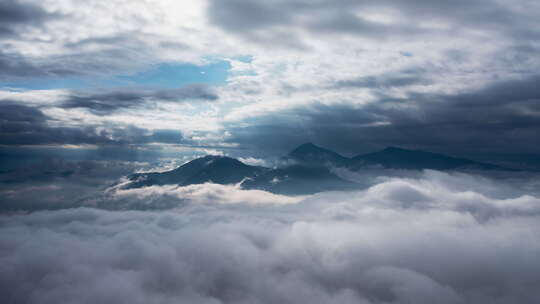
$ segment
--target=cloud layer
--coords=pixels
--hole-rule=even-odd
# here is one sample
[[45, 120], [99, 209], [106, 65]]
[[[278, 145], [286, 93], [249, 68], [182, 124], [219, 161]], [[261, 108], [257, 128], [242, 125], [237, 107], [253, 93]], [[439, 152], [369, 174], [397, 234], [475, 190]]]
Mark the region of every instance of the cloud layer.
[[506, 183], [462, 174], [452, 175], [428, 170], [417, 178], [387, 178], [364, 191], [351, 193], [328, 192], [302, 199], [286, 199], [278, 196], [243, 193], [233, 187], [206, 184], [195, 187], [157, 187], [138, 193], [131, 191], [113, 193], [109, 198], [111, 205], [117, 196], [136, 202], [155, 203], [158, 197], [172, 199], [180, 194], [185, 203], [170, 211], [109, 211], [85, 208], [35, 212], [31, 214], [0, 217], [1, 270], [0, 285], [9, 303], [54, 303], [58, 301], [84, 303], [150, 302], [245, 303], [431, 303], [534, 303], [538, 297], [539, 263], [540, 199]]

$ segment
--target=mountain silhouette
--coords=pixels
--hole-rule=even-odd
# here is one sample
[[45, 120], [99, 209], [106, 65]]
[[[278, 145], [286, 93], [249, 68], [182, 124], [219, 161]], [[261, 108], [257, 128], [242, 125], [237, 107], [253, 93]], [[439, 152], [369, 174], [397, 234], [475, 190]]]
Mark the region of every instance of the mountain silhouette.
[[392, 147], [379, 151], [348, 158], [330, 150], [319, 147], [311, 143], [306, 143], [296, 148], [282, 159], [294, 162], [279, 168], [270, 168], [247, 165], [236, 159], [223, 156], [206, 156], [191, 161], [171, 171], [133, 174], [127, 177], [130, 181], [124, 188], [138, 188], [156, 185], [165, 185], [172, 184], [182, 186], [209, 182], [220, 184], [239, 184], [242, 189], [258, 189], [276, 193], [293, 195], [310, 194], [325, 191], [359, 189], [359, 184], [344, 180], [332, 172], [334, 167], [340, 167], [355, 171], [371, 168], [377, 168], [419, 170], [425, 169], [444, 170], [514, 170], [491, 164], [429, 152]]
[[283, 158], [287, 160], [292, 160], [300, 164], [307, 165], [329, 165], [341, 167], [346, 166], [349, 162], [351, 160], [333, 151], [319, 147], [311, 143], [306, 143], [301, 145], [289, 153], [289, 154]]
[[299, 164], [313, 166], [338, 167], [343, 167], [355, 171], [365, 168], [379, 168], [396, 169], [419, 170], [425, 169], [442, 170], [500, 170], [513, 171], [514, 169], [507, 168], [500, 166], [471, 160], [462, 158], [458, 158], [435, 153], [418, 150], [411, 150], [395, 147], [388, 147], [380, 151], [360, 155], [350, 158], [345, 157], [333, 151], [319, 147], [311, 143], [306, 143], [301, 145], [288, 154], [285, 159], [293, 160]]
[[132, 182], [128, 186], [128, 188], [137, 188], [154, 185], [159, 185], [174, 184], [182, 186], [194, 184], [201, 184], [206, 182], [210, 182], [220, 184], [235, 184], [240, 182], [247, 177], [252, 177], [270, 169], [267, 168], [247, 165], [233, 158], [221, 156], [213, 156], [209, 155], [191, 161], [171, 171], [156, 173], [144, 173], [134, 174], [128, 177]]
[[443, 170], [512, 170], [501, 166], [460, 158], [452, 157], [441, 154], [417, 150], [411, 150], [394, 147], [389, 147], [380, 151], [353, 157], [348, 164], [348, 168], [352, 170], [359, 170], [366, 167], [378, 166], [391, 169], [407, 169], [420, 170], [424, 169]]
[[128, 189], [145, 187], [155, 185], [175, 185], [184, 186], [209, 182], [220, 184], [239, 184], [242, 189], [259, 189], [275, 193], [295, 195], [310, 194], [323, 191], [338, 190], [345, 190], [357, 188], [357, 184], [341, 179], [327, 168], [322, 166], [310, 166], [294, 165], [275, 169], [247, 165], [233, 158], [218, 156], [206, 156], [191, 161], [171, 171], [133, 174], [127, 177], [131, 182], [123, 187]]

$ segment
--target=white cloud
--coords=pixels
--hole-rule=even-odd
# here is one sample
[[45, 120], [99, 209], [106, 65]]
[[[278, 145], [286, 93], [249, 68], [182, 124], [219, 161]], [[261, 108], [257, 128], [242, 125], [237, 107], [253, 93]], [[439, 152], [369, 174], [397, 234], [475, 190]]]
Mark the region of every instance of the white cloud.
[[[13, 303], [98, 302], [163, 303], [186, 302], [209, 303], [400, 303], [534, 303], [538, 297], [539, 264], [540, 200], [537, 196], [512, 193], [490, 193], [497, 185], [501, 190], [509, 187], [505, 182], [482, 179], [472, 176], [427, 172], [419, 178], [391, 178], [361, 192], [323, 193], [300, 200], [252, 191], [241, 191], [234, 187], [208, 184], [185, 187], [164, 186], [115, 193], [132, 202], [156, 203], [157, 199], [187, 198], [187, 203], [169, 211], [107, 211], [95, 209], [70, 209], [1, 217], [0, 287]], [[468, 189], [464, 179], [480, 190]]]
[[147, 187], [136, 189], [115, 189], [111, 192], [113, 199], [117, 199], [125, 201], [133, 200], [144, 201], [147, 205], [152, 206], [155, 200], [159, 201], [176, 199], [182, 203], [207, 204], [207, 203], [230, 204], [245, 204], [249, 205], [268, 204], [291, 204], [299, 202], [304, 197], [290, 197], [271, 193], [259, 190], [242, 190], [239, 185], [224, 185], [209, 183], [204, 184], [198, 184], [181, 187], [173, 185]]
[[242, 158], [242, 157], [237, 159], [246, 164], [256, 166], [263, 166], [270, 167], [268, 164], [268, 162], [266, 160], [252, 157], [248, 157]]

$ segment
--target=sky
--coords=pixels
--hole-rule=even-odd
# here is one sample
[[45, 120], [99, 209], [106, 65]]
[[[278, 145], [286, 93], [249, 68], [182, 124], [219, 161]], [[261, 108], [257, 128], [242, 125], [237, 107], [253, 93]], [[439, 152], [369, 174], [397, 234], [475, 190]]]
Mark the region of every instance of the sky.
[[[293, 304], [297, 303], [378, 304], [534, 304], [540, 297], [540, 144], [540, 2], [535, 0], [196, 0], [0, 0], [0, 293], [4, 304], [95, 303]], [[127, 188], [131, 174], [169, 171], [199, 156], [210, 154], [234, 157], [247, 164], [271, 167], [287, 153], [307, 141], [349, 157], [393, 147], [431, 151], [526, 170], [450, 171], [387, 169], [371, 165], [356, 171], [332, 168], [329, 173], [358, 185], [352, 190], [289, 196], [228, 184], [152, 185], [142, 188]]]
[[393, 146], [462, 155], [538, 155], [537, 135], [540, 131], [539, 85], [540, 9], [537, 1], [404, 1], [204, 0], [191, 2], [166, 0], [143, 1], [3, 0], [0, 5], [0, 154], [12, 164], [33, 158], [41, 158], [51, 150], [71, 158], [84, 154], [86, 158], [145, 159], [211, 153], [262, 158], [282, 154], [305, 142], [312, 142], [350, 156]]

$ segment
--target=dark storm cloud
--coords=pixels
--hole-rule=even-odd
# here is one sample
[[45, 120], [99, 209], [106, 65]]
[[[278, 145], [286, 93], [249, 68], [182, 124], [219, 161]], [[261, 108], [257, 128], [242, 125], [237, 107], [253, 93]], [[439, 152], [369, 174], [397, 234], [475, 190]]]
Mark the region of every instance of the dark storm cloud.
[[2, 130], [0, 137], [0, 144], [5, 145], [31, 145], [54, 144], [80, 144], [84, 143], [91, 144], [99, 144], [114, 143], [103, 134], [96, 133], [94, 129], [90, 126], [75, 128], [50, 127], [47, 123], [48, 117], [38, 109], [14, 103], [4, 103], [0, 104], [0, 130]]
[[[429, 1], [425, 0], [405, 1], [353, 1], [349, 0], [331, 1], [314, 1], [308, 2], [300, 0], [275, 2], [239, 0], [227, 1], [212, 0], [208, 10], [209, 17], [215, 24], [228, 31], [252, 38], [266, 30], [274, 30], [280, 27], [293, 26], [301, 27], [316, 33], [341, 33], [358, 35], [370, 38], [380, 39], [405, 37], [410, 38], [420, 34], [450, 34], [470, 29], [483, 30], [499, 35], [503, 35], [510, 39], [529, 39], [539, 36], [533, 25], [536, 21], [534, 14], [524, 15], [512, 7], [507, 7], [502, 3], [487, 0], [477, 1]], [[370, 9], [380, 10], [389, 9], [401, 16], [403, 21], [390, 24], [367, 20], [362, 13]], [[449, 22], [450, 27], [446, 29], [431, 29], [421, 25], [421, 21]], [[534, 2], [522, 4], [519, 9], [524, 10], [528, 9], [533, 10], [537, 8]], [[353, 14], [354, 10], [361, 14]]]
[[[113, 64], [108, 60], [104, 53], [100, 54], [104, 56], [101, 63], [96, 63], [94, 57], [99, 54], [92, 54], [88, 57], [82, 56], [50, 56], [46, 58], [35, 58], [27, 57], [1, 50], [0, 51], [0, 80], [8, 82], [13, 82], [19, 85], [29, 83], [20, 83], [23, 79], [31, 82], [38, 82], [45, 79], [55, 79], [55, 77], [65, 77], [87, 75], [94, 75], [108, 71]], [[113, 56], [118, 56], [118, 53]]]
[[219, 98], [213, 88], [205, 85], [189, 85], [176, 89], [167, 89], [143, 90], [135, 88], [119, 90], [117, 89], [105, 93], [93, 92], [86, 93], [82, 92], [73, 92], [61, 106], [65, 108], [85, 108], [100, 114], [111, 114], [115, 111], [130, 108], [142, 106], [149, 101], [154, 101], [159, 100], [163, 101], [178, 102], [188, 100], [203, 100], [212, 101]]
[[317, 104], [305, 106], [258, 118], [251, 119], [248, 127], [229, 126], [233, 135], [229, 140], [258, 147], [264, 151], [269, 151], [281, 146], [282, 153], [305, 141], [312, 141], [347, 154], [363, 153], [388, 146], [398, 146], [456, 153], [467, 152], [538, 153], [537, 136], [540, 132], [540, 113], [538, 106], [540, 99], [539, 76], [535, 75], [525, 79], [494, 82], [476, 91], [457, 94], [427, 94], [410, 92], [407, 97], [396, 98], [380, 95], [377, 101], [361, 106], [346, 104], [329, 105]]
[[451, 102], [463, 107], [494, 107], [514, 104], [517, 106], [521, 105], [530, 106], [538, 105], [538, 101], [540, 100], [540, 89], [538, 85], [540, 82], [540, 75], [532, 75], [525, 79], [507, 80], [494, 83], [476, 92], [449, 97]]
[[34, 26], [42, 24], [47, 19], [56, 15], [47, 12], [42, 8], [36, 5], [27, 2], [23, 2], [16, 0], [3, 0], [0, 4], [0, 37], [7, 35], [14, 35], [17, 26], [34, 25]]
[[[5, 122], [6, 124], [2, 126], [7, 129], [2, 129], [5, 131], [10, 129], [10, 127], [15, 127], [19, 123], [23, 124], [34, 123], [41, 123], [46, 120], [46, 116], [38, 109], [26, 106], [13, 103], [1, 104], [0, 121]], [[13, 125], [7, 124], [8, 123], [13, 123]]]
[[538, 197], [520, 193], [510, 186], [475, 176], [428, 171], [416, 178], [395, 178], [382, 180], [365, 191], [350, 193], [324, 193], [295, 202], [288, 202], [277, 196], [251, 195], [249, 191], [241, 194], [232, 186], [206, 184], [187, 187], [159, 187], [111, 192], [105, 203], [115, 204], [120, 197], [134, 206], [139, 203], [157, 206], [159, 202], [188, 195], [190, 199], [173, 211], [140, 212], [127, 210], [112, 212], [102, 210], [79, 208], [0, 217], [0, 290], [9, 303], [56, 303], [60, 302], [101, 303], [292, 303], [449, 303], [453, 304], [480, 303], [520, 304], [534, 303], [540, 295], [537, 285], [540, 274], [538, 234], [540, 230]]
[[156, 142], [177, 144], [184, 140], [182, 134], [179, 130], [150, 130], [144, 129], [131, 125], [125, 126], [107, 125], [103, 126], [91, 125], [86, 125], [79, 127], [54, 127], [49, 125], [48, 121], [53, 120], [42, 113], [39, 109], [19, 104], [13, 102], [3, 101], [0, 105], [0, 145], [56, 145], [75, 144], [110, 145], [125, 145], [154, 143]]

